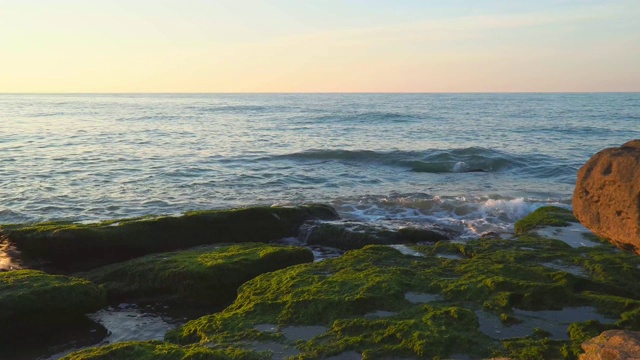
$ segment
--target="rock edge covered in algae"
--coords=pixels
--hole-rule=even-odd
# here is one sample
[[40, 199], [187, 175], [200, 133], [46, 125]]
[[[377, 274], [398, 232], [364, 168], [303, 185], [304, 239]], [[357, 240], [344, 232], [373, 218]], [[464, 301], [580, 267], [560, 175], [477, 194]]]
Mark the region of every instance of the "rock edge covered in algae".
[[0, 273], [0, 333], [4, 335], [0, 336], [0, 345], [9, 343], [13, 340], [20, 339], [21, 335], [34, 336], [44, 332], [62, 331], [67, 327], [71, 327], [84, 320], [84, 314], [95, 311], [106, 305], [106, 297], [103, 289], [86, 280], [58, 275], [50, 275], [40, 271], [32, 270], [16, 270]]
[[249, 243], [240, 245], [210, 246], [175, 252], [153, 254], [99, 268], [78, 275], [104, 287], [110, 299], [114, 301], [129, 301], [133, 299], [142, 299], [172, 303], [200, 305], [221, 305], [235, 298], [238, 287], [255, 276], [289, 266], [313, 261], [313, 253], [306, 248], [287, 246], [274, 246], [258, 243]]
[[146, 255], [150, 253], [172, 251], [202, 245], [221, 243], [267, 242], [297, 234], [298, 229], [303, 222], [310, 219], [320, 219], [331, 220], [339, 217], [333, 208], [318, 204], [295, 207], [257, 207], [241, 209], [200, 211], [190, 212], [178, 217], [148, 217], [107, 221], [95, 224], [82, 224], [66, 222], [43, 223], [29, 226], [19, 225], [3, 225], [0, 230], [5, 239], [16, 246], [24, 258], [37, 262], [43, 262], [54, 270], [66, 272], [81, 271]]

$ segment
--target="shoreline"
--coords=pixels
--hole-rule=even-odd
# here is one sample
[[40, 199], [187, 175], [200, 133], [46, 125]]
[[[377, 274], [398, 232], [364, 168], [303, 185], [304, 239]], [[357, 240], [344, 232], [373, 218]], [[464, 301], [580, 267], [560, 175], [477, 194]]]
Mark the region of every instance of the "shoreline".
[[[213, 220], [208, 231], [220, 235], [246, 234], [232, 248], [252, 254], [251, 246], [267, 249], [306, 249], [302, 264], [259, 275], [241, 286], [237, 298], [210, 315], [193, 319], [168, 333], [164, 339], [177, 344], [214, 342], [251, 351], [271, 349], [274, 360], [279, 352], [297, 356], [310, 346], [329, 356], [354, 356], [365, 353], [375, 357], [394, 356], [422, 358], [425, 354], [400, 351], [366, 342], [366, 346], [326, 348], [316, 339], [350, 339], [345, 334], [333, 332], [337, 323], [351, 324], [365, 334], [383, 323], [392, 331], [415, 312], [425, 311], [456, 341], [472, 341], [472, 346], [463, 351], [472, 358], [481, 358], [492, 352], [515, 355], [536, 351], [549, 355], [576, 351], [584, 338], [563, 331], [597, 318], [598, 329], [627, 326], [615, 299], [605, 289], [611, 289], [616, 296], [637, 291], [625, 282], [628, 276], [640, 275], [640, 260], [603, 243], [583, 228], [578, 227], [569, 210], [555, 207], [540, 208], [517, 223], [515, 234], [506, 239], [491, 235], [463, 243], [437, 238], [425, 242], [426, 236], [437, 236], [422, 229], [399, 232], [338, 219], [330, 207], [314, 205], [306, 208], [255, 208], [195, 213], [163, 220], [144, 218], [114, 221], [96, 225], [50, 224], [36, 232], [34, 227], [3, 229], [5, 237], [16, 240], [33, 233], [48, 242], [62, 236], [68, 253], [74, 234], [110, 236], [117, 242], [120, 227], [149, 231], [165, 223], [187, 232], [195, 218]], [[114, 259], [111, 265], [96, 268], [102, 261], [92, 263], [85, 260], [80, 268], [90, 265], [96, 269], [70, 275], [92, 279], [108, 292], [112, 306], [143, 296], [163, 307], [168, 298], [160, 293], [152, 296], [156, 276], [163, 276], [163, 261], [178, 261], [194, 251], [201, 255], [180, 261], [181, 270], [203, 256], [230, 256], [226, 244], [194, 247], [185, 232], [181, 240], [187, 247], [151, 251], [148, 255], [134, 255], [130, 260]], [[244, 307], [253, 308], [272, 298], [297, 309], [293, 312], [273, 313], [277, 308], [244, 316]], [[250, 245], [245, 231], [255, 231], [265, 237], [267, 227], [287, 229], [285, 233], [275, 232], [263, 245]], [[175, 346], [163, 343], [134, 343], [114, 343], [98, 351], [129, 351], [129, 347]], [[305, 347], [297, 349], [287, 333], [303, 331], [302, 325], [313, 327], [313, 333], [303, 339]], [[195, 328], [209, 329], [208, 321], [230, 321], [238, 316], [239, 328], [224, 324], [220, 335]], [[535, 321], [547, 310], [552, 318], [568, 318], [541, 333], [533, 330], [552, 320]], [[311, 262], [328, 243], [351, 251], [327, 252], [325, 260]], [[435, 356], [454, 355], [450, 346], [443, 343], [426, 351]], [[360, 289], [363, 303], [352, 308], [349, 288]], [[470, 322], [462, 328], [446, 319], [452, 311]], [[292, 297], [275, 283], [293, 281], [296, 296]], [[637, 265], [631, 270], [635, 275], [622, 273], [614, 269], [624, 262]], [[226, 225], [235, 215], [240, 217], [236, 231]], [[590, 258], [600, 258], [602, 269], [595, 271]], [[598, 271], [614, 272], [618, 278], [602, 278]], [[150, 277], [137, 285], [126, 284], [139, 276]], [[312, 308], [327, 303], [330, 307], [318, 313]], [[432, 341], [438, 342], [447, 338], [431, 333]], [[277, 241], [291, 234], [298, 236], [296, 240]], [[298, 229], [303, 223], [312, 228], [299, 233]], [[431, 331], [427, 323], [414, 331]], [[335, 280], [346, 292], [331, 287]], [[89, 359], [95, 348], [82, 351]], [[266, 224], [297, 224], [292, 228]], [[15, 270], [1, 274], [17, 274], [25, 270]], [[511, 294], [506, 299], [502, 293], [507, 288]], [[194, 283], [196, 293], [205, 291]], [[312, 304], [302, 300], [313, 295]], [[578, 291], [575, 286], [586, 288], [589, 292]], [[306, 279], [314, 279], [311, 289]], [[336, 290], [338, 298], [328, 296]], [[224, 233], [214, 229], [225, 226]], [[141, 290], [144, 283], [151, 290]], [[187, 351], [177, 346], [173, 351]], [[518, 340], [507, 335], [511, 331]], [[239, 339], [252, 339], [249, 343]]]

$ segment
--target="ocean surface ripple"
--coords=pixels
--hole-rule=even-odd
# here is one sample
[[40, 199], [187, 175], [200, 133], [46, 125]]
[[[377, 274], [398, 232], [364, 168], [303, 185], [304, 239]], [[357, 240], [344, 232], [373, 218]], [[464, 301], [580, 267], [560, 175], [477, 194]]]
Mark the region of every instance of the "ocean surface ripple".
[[515, 220], [543, 204], [569, 205], [578, 168], [597, 151], [640, 137], [640, 94], [312, 94], [92, 95], [0, 95], [0, 224], [62, 219], [88, 221], [152, 214], [175, 214], [190, 210], [258, 205], [322, 202], [335, 205], [344, 216], [360, 220], [422, 222], [438, 222], [465, 229], [467, 235], [511, 227]]

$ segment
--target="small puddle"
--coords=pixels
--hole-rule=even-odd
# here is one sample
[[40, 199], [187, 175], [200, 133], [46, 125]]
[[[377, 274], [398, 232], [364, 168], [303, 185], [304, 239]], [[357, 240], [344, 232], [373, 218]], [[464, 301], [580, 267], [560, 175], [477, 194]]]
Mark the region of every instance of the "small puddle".
[[342, 256], [344, 253], [344, 251], [336, 248], [326, 247], [315, 245], [304, 245], [311, 250], [314, 255], [314, 262], [319, 262], [325, 260]]
[[324, 326], [290, 326], [282, 329], [281, 332], [288, 340], [293, 341], [302, 340], [307, 341], [315, 337], [323, 334], [327, 332], [328, 328]]
[[289, 237], [287, 238], [283, 238], [273, 242], [275, 244], [295, 246], [305, 247], [312, 251], [314, 258], [314, 262], [319, 262], [327, 259], [336, 258], [341, 256], [346, 252], [336, 248], [317, 245], [309, 245], [301, 241], [295, 237]]
[[572, 323], [590, 320], [595, 320], [605, 324], [613, 323], [615, 319], [607, 318], [596, 312], [596, 309], [592, 307], [574, 307], [561, 310], [533, 311], [514, 309], [514, 316], [523, 322], [505, 327], [498, 316], [484, 311], [477, 311], [475, 312], [479, 319], [480, 327], [480, 331], [487, 335], [497, 339], [516, 338], [526, 337], [532, 334], [535, 328], [539, 328], [550, 333], [553, 340], [568, 340], [569, 338], [567, 331], [568, 326]]
[[406, 255], [418, 257], [425, 257], [425, 255], [411, 248], [406, 245], [401, 244], [398, 244], [394, 245], [387, 245], [392, 248], [393, 248], [403, 254]]
[[278, 326], [274, 324], [259, 324], [254, 326], [255, 329], [261, 332], [266, 332], [273, 333], [278, 332]]
[[[85, 346], [74, 346], [44, 359], [49, 360], [56, 360], [73, 352], [78, 351], [91, 346], [100, 346], [117, 342], [132, 341], [163, 340], [166, 333], [186, 321], [186, 319], [176, 320], [167, 316], [160, 315], [157, 310], [150, 306], [142, 308], [134, 304], [121, 304], [116, 307], [110, 307], [91, 314], [86, 315], [88, 318], [101, 325], [107, 330], [107, 336], [100, 341], [89, 344], [82, 344]], [[166, 306], [161, 310], [167, 310]]]
[[354, 351], [347, 351], [349, 352], [344, 352], [340, 354], [334, 356], [326, 357], [325, 360], [359, 360], [363, 359], [361, 354]]
[[364, 315], [364, 318], [369, 319], [376, 319], [390, 317], [394, 316], [398, 314], [397, 312], [392, 312], [380, 310], [377, 311], [368, 313]]
[[555, 270], [563, 271], [579, 277], [589, 277], [582, 267], [573, 265], [566, 265], [556, 262], [550, 262], [548, 263], [539, 263], [543, 266]]
[[155, 313], [149, 313], [135, 305], [129, 304], [122, 304], [115, 308], [110, 307], [88, 315], [89, 318], [104, 326], [110, 334], [103, 341], [103, 343], [110, 343], [127, 341], [163, 340], [166, 333], [178, 326], [170, 321], [173, 319], [165, 318]]
[[534, 230], [538, 235], [542, 237], [560, 240], [574, 248], [583, 247], [593, 247], [599, 245], [599, 244], [585, 238], [584, 234], [591, 233], [588, 229], [579, 223], [571, 223], [571, 225], [564, 227], [545, 227]]
[[426, 303], [443, 300], [443, 296], [436, 294], [418, 293], [410, 292], [406, 292], [404, 298], [414, 304], [422, 303]]

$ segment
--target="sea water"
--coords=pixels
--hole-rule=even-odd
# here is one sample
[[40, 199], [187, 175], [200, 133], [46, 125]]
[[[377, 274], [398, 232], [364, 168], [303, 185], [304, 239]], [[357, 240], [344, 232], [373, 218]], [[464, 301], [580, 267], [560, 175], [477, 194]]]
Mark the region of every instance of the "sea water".
[[239, 207], [255, 205], [288, 205], [319, 202], [333, 205], [346, 218], [367, 221], [392, 221], [412, 224], [435, 223], [457, 229], [467, 239], [486, 231], [510, 231], [515, 221], [540, 206], [550, 204], [570, 207], [577, 171], [595, 152], [640, 137], [640, 93], [612, 94], [264, 94], [0, 95], [0, 224], [52, 220], [95, 221], [152, 214], [178, 214], [189, 210]]

